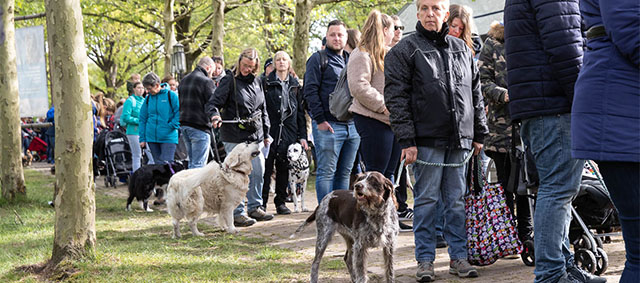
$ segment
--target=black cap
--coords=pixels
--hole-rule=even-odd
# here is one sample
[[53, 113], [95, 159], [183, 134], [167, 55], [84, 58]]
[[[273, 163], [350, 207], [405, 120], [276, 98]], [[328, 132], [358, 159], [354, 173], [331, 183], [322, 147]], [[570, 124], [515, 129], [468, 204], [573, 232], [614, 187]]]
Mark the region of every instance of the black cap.
[[266, 68], [273, 63], [273, 59], [271, 58], [269, 58], [265, 61], [264, 65], [264, 69], [266, 72]]

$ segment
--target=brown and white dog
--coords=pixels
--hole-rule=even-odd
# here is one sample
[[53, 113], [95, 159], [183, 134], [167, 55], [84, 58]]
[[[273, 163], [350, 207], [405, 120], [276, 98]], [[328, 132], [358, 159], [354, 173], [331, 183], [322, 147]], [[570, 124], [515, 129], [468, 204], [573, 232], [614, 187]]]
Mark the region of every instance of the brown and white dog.
[[378, 172], [367, 172], [358, 176], [353, 191], [345, 190], [333, 191], [324, 198], [316, 209], [296, 231], [292, 237], [303, 231], [306, 226], [316, 220], [317, 234], [315, 256], [311, 269], [311, 275], [310, 282], [315, 283], [318, 279], [319, 264], [330, 241], [336, 231], [341, 234], [347, 245], [347, 249], [344, 259], [351, 277], [352, 282], [367, 282], [366, 265], [367, 249], [382, 246], [386, 271], [385, 274], [386, 282], [394, 282], [393, 254], [399, 229], [393, 185], [391, 181]]

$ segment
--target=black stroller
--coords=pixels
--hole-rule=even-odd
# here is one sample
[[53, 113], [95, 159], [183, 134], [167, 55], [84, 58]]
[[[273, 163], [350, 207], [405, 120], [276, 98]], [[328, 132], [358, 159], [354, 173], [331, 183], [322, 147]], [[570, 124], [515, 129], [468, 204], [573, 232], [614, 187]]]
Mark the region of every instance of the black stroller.
[[[590, 230], [595, 229], [607, 230], [617, 224], [617, 213], [610, 198], [606, 186], [592, 161], [586, 161], [583, 172], [579, 192], [572, 202], [571, 210], [572, 218], [569, 237], [574, 249], [574, 260], [578, 267], [592, 274], [599, 275], [605, 272], [608, 266], [608, 257], [603, 248], [603, 238], [611, 234], [600, 234], [596, 235]], [[538, 185], [538, 176], [532, 161], [530, 153], [525, 153], [520, 146], [516, 151], [521, 161], [521, 184], [518, 188], [518, 193], [528, 195], [531, 214], [533, 215]], [[535, 266], [534, 238], [524, 241], [521, 257], [526, 266]]]
[[117, 130], [112, 131], [104, 131], [100, 133], [94, 145], [94, 176], [103, 175], [105, 176], [105, 187], [116, 187], [118, 179], [128, 180], [132, 170], [132, 156], [131, 149], [125, 134]]

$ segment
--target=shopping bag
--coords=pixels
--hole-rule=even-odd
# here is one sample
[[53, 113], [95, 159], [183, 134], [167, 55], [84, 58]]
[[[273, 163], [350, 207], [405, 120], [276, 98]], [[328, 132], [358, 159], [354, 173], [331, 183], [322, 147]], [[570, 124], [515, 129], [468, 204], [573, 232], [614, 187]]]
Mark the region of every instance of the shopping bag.
[[472, 176], [471, 180], [473, 184], [465, 198], [466, 206], [466, 217], [467, 243], [468, 259], [471, 264], [480, 266], [492, 264], [500, 258], [510, 255], [516, 255], [522, 253], [522, 245], [518, 238], [512, 215], [506, 204], [503, 188], [501, 184], [487, 184], [485, 177], [483, 176], [478, 161], [472, 161], [473, 178]]

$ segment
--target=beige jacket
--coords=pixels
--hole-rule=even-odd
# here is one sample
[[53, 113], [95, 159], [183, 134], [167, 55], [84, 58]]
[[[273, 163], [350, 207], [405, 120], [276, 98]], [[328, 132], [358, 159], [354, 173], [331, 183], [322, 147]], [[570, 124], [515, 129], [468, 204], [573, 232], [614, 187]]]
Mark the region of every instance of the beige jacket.
[[350, 112], [378, 120], [388, 125], [390, 124], [389, 119], [389, 113], [385, 105], [383, 93], [385, 84], [384, 71], [378, 70], [372, 74], [373, 68], [372, 62], [368, 53], [359, 50], [358, 47], [351, 52], [347, 68], [347, 77], [349, 89], [353, 98], [353, 103], [349, 109]]

